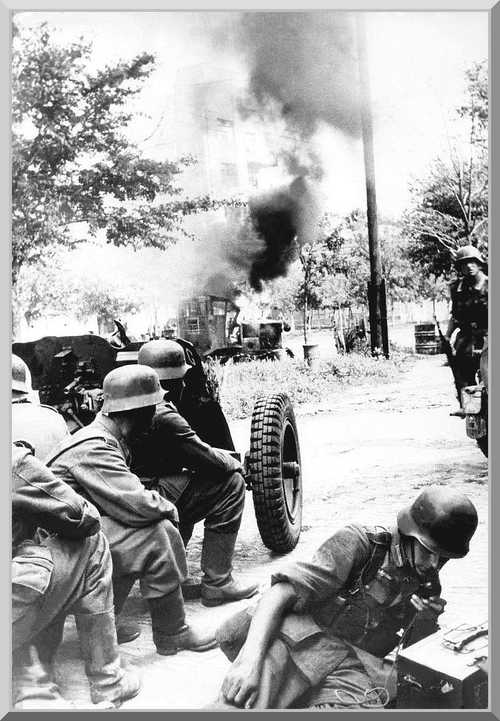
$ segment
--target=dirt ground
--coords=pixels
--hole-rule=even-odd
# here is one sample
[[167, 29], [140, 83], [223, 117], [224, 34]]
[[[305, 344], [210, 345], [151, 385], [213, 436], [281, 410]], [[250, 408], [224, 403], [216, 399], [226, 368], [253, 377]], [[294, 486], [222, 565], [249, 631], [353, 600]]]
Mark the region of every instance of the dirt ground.
[[[259, 537], [249, 493], [235, 557], [235, 571], [243, 580], [259, 582], [264, 589], [272, 571], [293, 558], [307, 558], [319, 544], [337, 528], [352, 520], [369, 523], [393, 524], [397, 510], [428, 484], [450, 485], [470, 496], [478, 508], [480, 524], [466, 559], [449, 562], [442, 572], [443, 594], [448, 603], [441, 625], [452, 626], [465, 621], [484, 621], [488, 615], [488, 463], [473, 441], [466, 438], [464, 421], [448, 415], [456, 407], [450, 371], [443, 363], [443, 355], [418, 358], [413, 367], [393, 383], [345, 388], [322, 406], [303, 407], [297, 412], [303, 467], [304, 503], [302, 532], [298, 546], [289, 556], [275, 556], [264, 547]], [[142, 672], [143, 688], [138, 697], [124, 704], [123, 709], [200, 709], [215, 698], [228, 663], [218, 648], [203, 654], [183, 652], [173, 657], [160, 657], [155, 653], [146, 608], [135, 586], [125, 608], [127, 617], [138, 617], [143, 631], [139, 640], [121, 647], [123, 657]], [[58, 660], [60, 685], [66, 698], [81, 702], [88, 702], [87, 686], [81, 665], [73, 622], [69, 620]], [[205, 627], [213, 627], [245, 605], [245, 601], [211, 609], [205, 608], [196, 600], [186, 603], [189, 619]], [[188, 549], [188, 561], [192, 571], [199, 571], [202, 529], [199, 525]], [[231, 424], [237, 448], [243, 452], [248, 449], [250, 420]]]

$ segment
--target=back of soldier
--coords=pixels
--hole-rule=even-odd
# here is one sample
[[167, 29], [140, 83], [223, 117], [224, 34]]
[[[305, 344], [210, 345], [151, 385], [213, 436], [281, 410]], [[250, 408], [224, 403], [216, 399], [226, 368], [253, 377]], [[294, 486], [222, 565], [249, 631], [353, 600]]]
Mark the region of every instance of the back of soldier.
[[30, 402], [12, 403], [12, 414], [11, 418], [12, 428], [12, 441], [24, 441], [28, 443], [34, 448], [36, 457], [44, 461], [51, 452], [69, 433], [64, 419], [56, 410], [49, 406], [35, 404]]

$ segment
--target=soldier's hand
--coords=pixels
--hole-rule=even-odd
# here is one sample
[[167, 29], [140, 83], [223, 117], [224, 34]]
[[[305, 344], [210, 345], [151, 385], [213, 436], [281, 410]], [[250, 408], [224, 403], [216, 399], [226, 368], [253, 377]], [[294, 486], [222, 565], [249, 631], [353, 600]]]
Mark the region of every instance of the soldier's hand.
[[435, 615], [440, 615], [444, 610], [446, 603], [444, 599], [438, 596], [432, 596], [428, 598], [423, 598], [414, 593], [409, 600], [418, 612], [429, 612]]
[[240, 708], [252, 708], [256, 700], [258, 692], [260, 675], [259, 670], [254, 663], [245, 660], [244, 657], [237, 657], [225, 677], [222, 685], [221, 692], [227, 702], [231, 703]]

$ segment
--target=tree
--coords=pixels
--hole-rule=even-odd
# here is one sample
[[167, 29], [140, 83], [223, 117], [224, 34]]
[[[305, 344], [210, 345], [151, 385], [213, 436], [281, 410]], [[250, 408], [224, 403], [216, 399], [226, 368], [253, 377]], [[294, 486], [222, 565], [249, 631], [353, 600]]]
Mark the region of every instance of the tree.
[[94, 72], [88, 68], [92, 47], [82, 41], [60, 46], [52, 39], [47, 24], [33, 30], [17, 29], [13, 43], [12, 82], [12, 277], [15, 285], [22, 265], [39, 263], [50, 246], [59, 245], [70, 247], [78, 241], [75, 225], [83, 222], [86, 235], [103, 231], [108, 242], [118, 245], [165, 247], [182, 228], [182, 217], [200, 210], [208, 210], [224, 203], [213, 201], [208, 196], [185, 199], [176, 181], [183, 169], [194, 161], [189, 157], [180, 158], [177, 162], [151, 160], [141, 155], [139, 149], [126, 138], [124, 131], [131, 118], [127, 103], [138, 92], [154, 68], [154, 57], [144, 53], [131, 60]]
[[455, 252], [462, 245], [470, 244], [479, 248], [483, 253], [487, 253], [488, 221], [488, 166], [487, 143], [488, 119], [488, 84], [486, 63], [476, 63], [466, 73], [467, 83], [466, 102], [456, 110], [456, 118], [463, 131], [463, 138], [450, 145], [449, 156], [435, 160], [427, 176], [415, 183], [412, 189], [415, 204], [405, 215], [404, 224], [411, 241], [408, 251], [408, 257], [422, 268], [425, 275], [447, 276], [451, 270]]
[[301, 281], [296, 293], [296, 299], [297, 307], [303, 311], [303, 322], [304, 344], [308, 344], [309, 310], [321, 308], [325, 303], [325, 284], [330, 276], [342, 271], [342, 267], [339, 263], [339, 252], [343, 242], [342, 225], [335, 225], [331, 216], [325, 214], [318, 223], [317, 235], [314, 241], [302, 244], [297, 252], [302, 271]]
[[101, 336], [112, 329], [114, 320], [119, 319], [125, 314], [139, 311], [142, 305], [135, 294], [130, 294], [130, 289], [121, 289], [110, 284], [103, 285], [102, 280], [96, 279], [88, 285], [82, 287], [78, 294], [74, 308], [75, 316], [79, 319], [86, 319], [95, 315], [97, 318], [98, 332]]

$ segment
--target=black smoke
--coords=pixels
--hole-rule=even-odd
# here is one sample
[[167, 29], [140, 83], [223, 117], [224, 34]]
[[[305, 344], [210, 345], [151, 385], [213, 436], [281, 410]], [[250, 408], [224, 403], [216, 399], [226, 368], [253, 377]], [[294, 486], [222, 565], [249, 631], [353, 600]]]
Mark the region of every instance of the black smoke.
[[249, 214], [255, 236], [261, 241], [256, 251], [248, 273], [248, 279], [252, 288], [259, 293], [263, 288], [263, 282], [275, 279], [286, 274], [290, 265], [297, 257], [299, 247], [310, 239], [310, 235], [314, 228], [316, 213], [316, 204], [312, 193], [304, 178], [298, 177], [289, 186], [252, 199], [249, 203]]
[[319, 12], [266, 12], [244, 13], [239, 27], [239, 42], [244, 51], [249, 70], [249, 89], [253, 98], [261, 108], [274, 104], [292, 131], [304, 138], [310, 138], [322, 121], [354, 137], [360, 136], [360, 112], [358, 86], [359, 82], [354, 37], [354, 21], [351, 13], [323, 11]]

